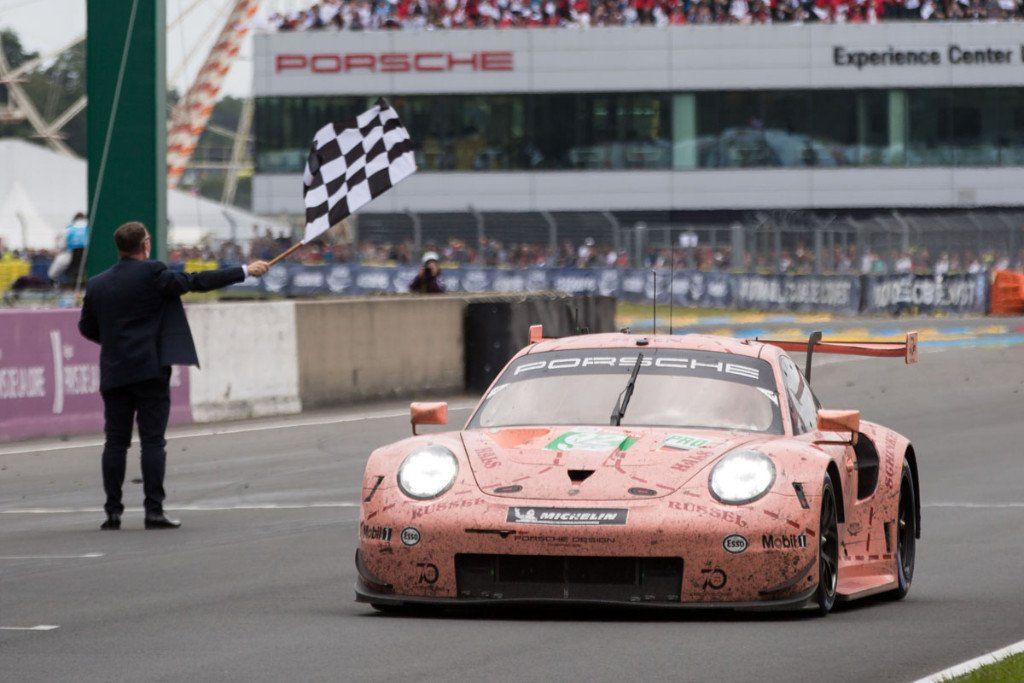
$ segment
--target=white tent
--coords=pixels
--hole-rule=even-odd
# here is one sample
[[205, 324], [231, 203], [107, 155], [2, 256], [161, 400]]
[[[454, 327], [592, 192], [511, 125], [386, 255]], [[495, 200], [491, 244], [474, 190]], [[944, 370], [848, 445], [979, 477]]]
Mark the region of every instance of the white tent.
[[[87, 210], [87, 164], [84, 160], [59, 154], [47, 148], [16, 138], [0, 139], [0, 238], [8, 248], [50, 249], [61, 243], [64, 229], [77, 212]], [[253, 229], [257, 224], [261, 232], [268, 228], [276, 232], [288, 231], [287, 224], [178, 190], [169, 190], [167, 196], [169, 243], [183, 245], [195, 244], [208, 237], [218, 240], [231, 239], [246, 241], [253, 236]]]
[[6, 246], [22, 249], [53, 249], [57, 246], [55, 233], [45, 219], [41, 216], [29, 197], [22, 183], [15, 180], [6, 195], [0, 195], [0, 238]]

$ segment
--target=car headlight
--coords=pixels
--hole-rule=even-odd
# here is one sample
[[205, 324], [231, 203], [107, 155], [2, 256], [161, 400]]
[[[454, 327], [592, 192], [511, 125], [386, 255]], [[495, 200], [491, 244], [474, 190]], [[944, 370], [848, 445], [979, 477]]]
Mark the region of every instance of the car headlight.
[[775, 466], [770, 458], [759, 452], [748, 450], [742, 450], [730, 454], [721, 459], [712, 469], [709, 480], [710, 489], [714, 497], [721, 502], [731, 504], [740, 504], [752, 502], [766, 493], [775, 481]]
[[408, 455], [398, 470], [398, 484], [403, 493], [412, 498], [419, 499], [428, 499], [436, 497], [448, 490], [453, 484], [458, 471], [458, 461], [450, 450], [442, 446], [433, 445], [419, 448]]

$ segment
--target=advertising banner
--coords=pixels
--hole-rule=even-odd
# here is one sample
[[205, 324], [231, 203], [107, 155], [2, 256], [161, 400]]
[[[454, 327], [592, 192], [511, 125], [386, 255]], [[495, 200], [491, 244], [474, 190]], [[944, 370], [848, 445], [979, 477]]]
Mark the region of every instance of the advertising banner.
[[[0, 442], [43, 436], [101, 432], [103, 427], [103, 406], [99, 391], [99, 346], [84, 339], [77, 330], [78, 309], [40, 311], [0, 311]], [[171, 378], [172, 392], [171, 424], [191, 422], [187, 368], [174, 367]]]
[[[447, 292], [456, 293], [557, 291], [572, 295], [603, 295], [630, 302], [650, 302], [655, 296], [659, 304], [667, 304], [671, 296], [674, 305], [716, 309], [744, 309], [773, 311], [856, 313], [860, 311], [898, 313], [905, 311], [985, 312], [988, 294], [988, 280], [986, 274], [945, 276], [895, 275], [866, 276], [844, 275], [744, 274], [658, 269], [547, 267], [511, 268], [465, 266], [441, 269], [440, 279]], [[419, 269], [415, 266], [369, 266], [353, 263], [324, 265], [279, 264], [260, 280], [252, 278], [231, 289], [237, 294], [248, 292], [284, 296], [361, 295], [407, 293]]]
[[865, 294], [863, 311], [868, 312], [891, 312], [895, 313], [912, 310], [923, 313], [936, 312], [963, 312], [986, 313], [989, 283], [986, 273], [938, 276], [913, 274], [865, 276]]
[[861, 293], [859, 276], [778, 275], [741, 274], [733, 276], [733, 287], [732, 306], [741, 309], [799, 311], [825, 311], [854, 313], [859, 312]]

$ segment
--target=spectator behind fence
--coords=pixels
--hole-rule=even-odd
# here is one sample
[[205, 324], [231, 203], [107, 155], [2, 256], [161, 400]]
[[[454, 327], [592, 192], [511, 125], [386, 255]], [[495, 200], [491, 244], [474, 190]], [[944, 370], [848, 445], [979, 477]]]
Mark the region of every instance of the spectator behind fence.
[[89, 237], [89, 228], [86, 216], [83, 212], [77, 212], [70, 223], [65, 229], [65, 251], [58, 253], [55, 257], [48, 271], [48, 275], [52, 280], [65, 282], [73, 286], [78, 283], [85, 266], [84, 259]]
[[410, 284], [409, 289], [410, 293], [431, 294], [444, 293], [444, 288], [439, 278], [440, 272], [438, 262], [439, 258], [437, 252], [429, 251], [422, 256], [422, 265], [420, 271]]
[[272, 31], [438, 29], [483, 28], [499, 29], [516, 28], [613, 26], [701, 24], [757, 24], [814, 22], [831, 23], [873, 23], [898, 20], [1011, 20], [1024, 17], [1020, 0], [547, 0], [541, 3], [518, 0], [322, 0], [306, 9], [270, 13], [255, 21], [256, 28]]

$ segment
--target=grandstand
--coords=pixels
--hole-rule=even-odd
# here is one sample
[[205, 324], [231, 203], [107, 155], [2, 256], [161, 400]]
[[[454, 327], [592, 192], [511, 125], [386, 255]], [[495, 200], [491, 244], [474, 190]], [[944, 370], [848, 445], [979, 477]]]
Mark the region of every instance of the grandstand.
[[380, 94], [390, 97], [414, 139], [420, 172], [366, 209], [355, 223], [357, 239], [375, 242], [411, 240], [416, 248], [454, 238], [476, 242], [483, 236], [509, 244], [580, 245], [587, 237], [636, 257], [670, 242], [682, 230], [696, 232], [702, 245], [726, 245], [735, 253], [810, 249], [820, 255], [856, 244], [860, 250], [991, 250], [1016, 256], [1022, 247], [1019, 187], [1024, 183], [1024, 93], [1019, 86], [1024, 64], [1017, 25], [1012, 23], [900, 22], [884, 26], [820, 23], [780, 26], [635, 26], [572, 30], [341, 32], [329, 23], [320, 30], [263, 31], [255, 36], [255, 210], [300, 219], [301, 201], [296, 189], [312, 131], [328, 120], [352, 116]]

